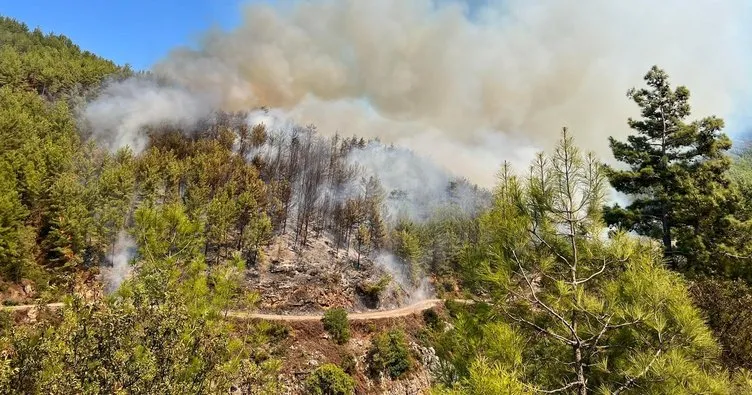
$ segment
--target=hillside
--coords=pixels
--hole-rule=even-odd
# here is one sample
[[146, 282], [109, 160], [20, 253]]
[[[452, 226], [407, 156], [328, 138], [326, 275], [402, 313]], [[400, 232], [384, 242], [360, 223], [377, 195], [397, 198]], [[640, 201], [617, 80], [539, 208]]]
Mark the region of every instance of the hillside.
[[[228, 269], [238, 281], [230, 302], [235, 311], [258, 311], [283, 314], [314, 313], [341, 306], [350, 311], [389, 311], [433, 294], [427, 279], [431, 269], [451, 266], [461, 245], [461, 224], [468, 224], [477, 207], [466, 202], [478, 190], [432, 166], [422, 165], [437, 181], [434, 191], [418, 190], [407, 184], [382, 185], [374, 168], [358, 164], [376, 154], [419, 163], [413, 153], [357, 138], [323, 137], [313, 129], [292, 125], [274, 129], [250, 121], [252, 114], [217, 112], [187, 129], [176, 130], [168, 126], [151, 126], [145, 147], [140, 153], [127, 148], [112, 152], [80, 116], [81, 104], [131, 72], [81, 50], [64, 36], [44, 35], [10, 19], [2, 19], [3, 62], [16, 62], [18, 67], [4, 68], [1, 160], [3, 195], [0, 297], [6, 306], [74, 299], [73, 305], [57, 310], [17, 309], [4, 314], [3, 334], [38, 336], [47, 328], [64, 324], [69, 313], [86, 320], [79, 308], [108, 309], [109, 297], [130, 299], [148, 275], [161, 277], [159, 293], [171, 297], [175, 318], [191, 312], [185, 302], [202, 297], [197, 285], [208, 280], [205, 286], [220, 299], [209, 303], [220, 303], [222, 288], [213, 275]], [[313, 365], [299, 366], [293, 350], [316, 354], [332, 348], [315, 324], [290, 331], [292, 338], [309, 340], [302, 349], [280, 339], [260, 338], [243, 353], [252, 357], [247, 362], [262, 367], [264, 347], [274, 347], [283, 372], [295, 372], [284, 385], [300, 389], [300, 371], [309, 372]], [[3, 354], [11, 367], [41, 350], [24, 348], [11, 337], [3, 337]], [[374, 331], [359, 329], [349, 349], [364, 355]], [[226, 326], [228, 340], [264, 329], [264, 324]], [[204, 319], [180, 323], [195, 336], [209, 336], [210, 326]], [[362, 366], [365, 356], [360, 354], [359, 388], [372, 392], [374, 384]], [[12, 378], [15, 388], [40, 388], [41, 380]], [[121, 319], [129, 315], [113, 305], [112, 318]], [[338, 354], [315, 357], [321, 362], [337, 362]], [[409, 391], [415, 392], [429, 384], [424, 371], [421, 384]], [[140, 322], [155, 320], [145, 309]], [[412, 324], [409, 336], [416, 336], [420, 325]], [[174, 281], [162, 276], [176, 269]], [[194, 285], [184, 276], [198, 276]], [[383, 327], [401, 326], [397, 320]], [[66, 358], [64, 353], [46, 359]], [[392, 384], [381, 385], [387, 393]]]
[[[14, 283], [23, 283], [26, 291], [39, 287], [45, 288], [56, 281], [50, 277], [53, 267], [64, 266], [65, 257], [71, 255], [66, 246], [55, 241], [65, 239], [77, 244], [63, 228], [61, 221], [68, 221], [67, 216], [60, 216], [67, 207], [61, 207], [55, 196], [65, 199], [60, 194], [66, 181], [73, 181], [69, 176], [75, 173], [76, 157], [84, 148], [82, 136], [76, 129], [76, 116], [71, 110], [85, 93], [96, 90], [106, 78], [130, 75], [128, 70], [80, 49], [64, 36], [42, 34], [40, 30], [29, 31], [28, 26], [3, 17], [0, 21], [0, 45], [2, 49], [0, 72], [0, 109], [0, 183], [4, 191], [0, 222], [0, 266], [4, 279]], [[27, 291], [16, 297], [28, 297]]]

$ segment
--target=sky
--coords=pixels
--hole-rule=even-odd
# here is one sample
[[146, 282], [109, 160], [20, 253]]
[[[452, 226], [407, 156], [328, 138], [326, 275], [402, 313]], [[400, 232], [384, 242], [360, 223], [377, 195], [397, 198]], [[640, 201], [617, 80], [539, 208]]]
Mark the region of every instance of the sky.
[[[209, 28], [230, 29], [240, 23], [242, 5], [257, 2], [284, 4], [292, 0], [68, 0], [64, 1], [36, 0], [0, 1], [0, 14], [25, 22], [31, 28], [39, 27], [45, 32], [52, 32], [68, 36], [83, 49], [88, 50], [119, 64], [130, 64], [135, 70], [145, 70], [168, 54], [171, 49], [196, 43]], [[737, 138], [752, 132], [752, 115], [749, 110], [749, 100], [742, 100], [735, 114], [727, 119], [728, 131]], [[489, 0], [461, 0], [467, 3], [472, 18], [472, 9]], [[435, 0], [439, 2], [454, 0]]]
[[[255, 3], [282, 3], [290, 0], [67, 0], [63, 1], [37, 0], [0, 1], [0, 15], [11, 17], [25, 23], [32, 29], [38, 27], [47, 32], [66, 35], [82, 48], [120, 64], [130, 64], [135, 70], [145, 70], [177, 46], [194, 44], [207, 29], [214, 27], [229, 29], [240, 23], [243, 5]], [[465, 0], [472, 10], [488, 0]]]
[[203, 32], [212, 27], [230, 28], [239, 23], [241, 5], [250, 1], [236, 0], [74, 0], [59, 1], [38, 0], [0, 1], [0, 14], [25, 22], [31, 29], [40, 27], [43, 31], [66, 35], [81, 47], [120, 64], [129, 64], [136, 70], [147, 69], [154, 63], [165, 56], [172, 48], [182, 45], [190, 45], [198, 40]]

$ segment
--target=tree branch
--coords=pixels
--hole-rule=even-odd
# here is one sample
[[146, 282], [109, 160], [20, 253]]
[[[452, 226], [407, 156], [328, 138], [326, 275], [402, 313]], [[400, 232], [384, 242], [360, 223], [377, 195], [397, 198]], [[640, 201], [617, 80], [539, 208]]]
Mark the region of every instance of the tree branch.
[[513, 256], [521, 272], [521, 273], [531, 292], [531, 296], [534, 298], [535, 302], [545, 309], [548, 312], [554, 316], [562, 322], [569, 330], [575, 339], [576, 343], [580, 343], [580, 339], [575, 330], [573, 326], [562, 316], [538, 298], [534, 288], [531, 282], [525, 273], [524, 269], [522, 266], [521, 262], [517, 256], [516, 252], [513, 249], [512, 252]]
[[602, 267], [599, 270], [588, 277], [584, 279], [580, 279], [572, 281], [572, 285], [579, 285], [587, 282], [591, 280], [605, 271], [607, 265], [606, 258], [605, 260], [604, 258]]
[[582, 382], [578, 381], [574, 381], [562, 387], [556, 389], [550, 390], [545, 390], [534, 388], [533, 388], [536, 392], [552, 394], [553, 393], [557, 393], [562, 392], [568, 389], [578, 385], [582, 385]]
[[562, 255], [545, 240], [533, 230], [527, 230], [533, 235], [549, 249], [566, 264], [571, 267], [571, 265], [568, 259]]
[[658, 349], [653, 356], [651, 360], [645, 368], [639, 373], [635, 376], [627, 380], [628, 381], [618, 388], [613, 392], [613, 395], [617, 395], [633, 386], [636, 381], [646, 374], [658, 358], [662, 352], [662, 348], [663, 342], [660, 342]]
[[521, 317], [516, 316], [508, 312], [506, 309], [502, 308], [503, 313], [511, 319], [525, 324], [530, 326], [534, 328], [540, 332], [559, 340], [568, 345], [572, 345], [576, 344], [576, 342], [556, 333], [542, 327], [532, 322]]

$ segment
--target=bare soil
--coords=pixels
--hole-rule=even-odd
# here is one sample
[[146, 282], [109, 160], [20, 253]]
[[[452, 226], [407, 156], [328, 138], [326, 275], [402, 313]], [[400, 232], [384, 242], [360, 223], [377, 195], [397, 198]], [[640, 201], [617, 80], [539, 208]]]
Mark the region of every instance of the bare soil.
[[[294, 241], [290, 234], [276, 236], [270, 245], [264, 249], [261, 259], [257, 265], [248, 269], [246, 280], [249, 288], [261, 294], [260, 310], [264, 312], [283, 314], [297, 314], [319, 312], [334, 307], [341, 307], [353, 312], [393, 309], [408, 304], [410, 300], [409, 293], [383, 268], [364, 256], [359, 258], [353, 249], [336, 248], [331, 238], [324, 234], [311, 238], [305, 247], [299, 248], [293, 247]], [[369, 284], [375, 284], [386, 277], [391, 279], [386, 287], [375, 300], [362, 291]]]
[[279, 348], [282, 352], [280, 356], [285, 362], [283, 366], [282, 378], [287, 394], [303, 394], [302, 382], [309, 373], [324, 363], [332, 363], [342, 366], [345, 358], [353, 357], [355, 361], [354, 371], [349, 372], [356, 381], [356, 394], [404, 394], [415, 395], [427, 393], [430, 383], [430, 375], [427, 369], [417, 356], [414, 370], [398, 380], [381, 377], [374, 377], [368, 373], [366, 356], [371, 345], [372, 338], [379, 333], [396, 328], [403, 330], [408, 336], [412, 347], [419, 348], [417, 337], [424, 325], [421, 314], [417, 311], [397, 317], [364, 318], [357, 320], [351, 318], [351, 339], [345, 344], [339, 345], [329, 338], [320, 320], [289, 321], [284, 324], [291, 328], [289, 337], [280, 343]]

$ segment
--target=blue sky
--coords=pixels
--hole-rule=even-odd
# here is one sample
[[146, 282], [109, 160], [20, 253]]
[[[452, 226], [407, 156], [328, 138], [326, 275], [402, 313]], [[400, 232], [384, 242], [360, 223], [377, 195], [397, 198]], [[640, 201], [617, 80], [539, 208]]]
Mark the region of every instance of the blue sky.
[[250, 1], [244, 0], [28, 0], [0, 1], [0, 14], [25, 22], [31, 28], [39, 27], [44, 31], [67, 35], [81, 47], [120, 64], [128, 63], [136, 69], [145, 69], [164, 56], [171, 49], [179, 45], [188, 45], [196, 41], [209, 27], [216, 26], [230, 28], [239, 22], [241, 15], [241, 5]]
[[[40, 27], [43, 31], [66, 35], [81, 47], [120, 64], [128, 63], [136, 69], [147, 69], [176, 46], [193, 44], [210, 27], [218, 26], [227, 29], [239, 24], [244, 4], [283, 2], [287, 0], [0, 0], [0, 14], [25, 22], [31, 28]], [[489, 0], [463, 0], [473, 9]], [[435, 0], [439, 3], [457, 0]]]

